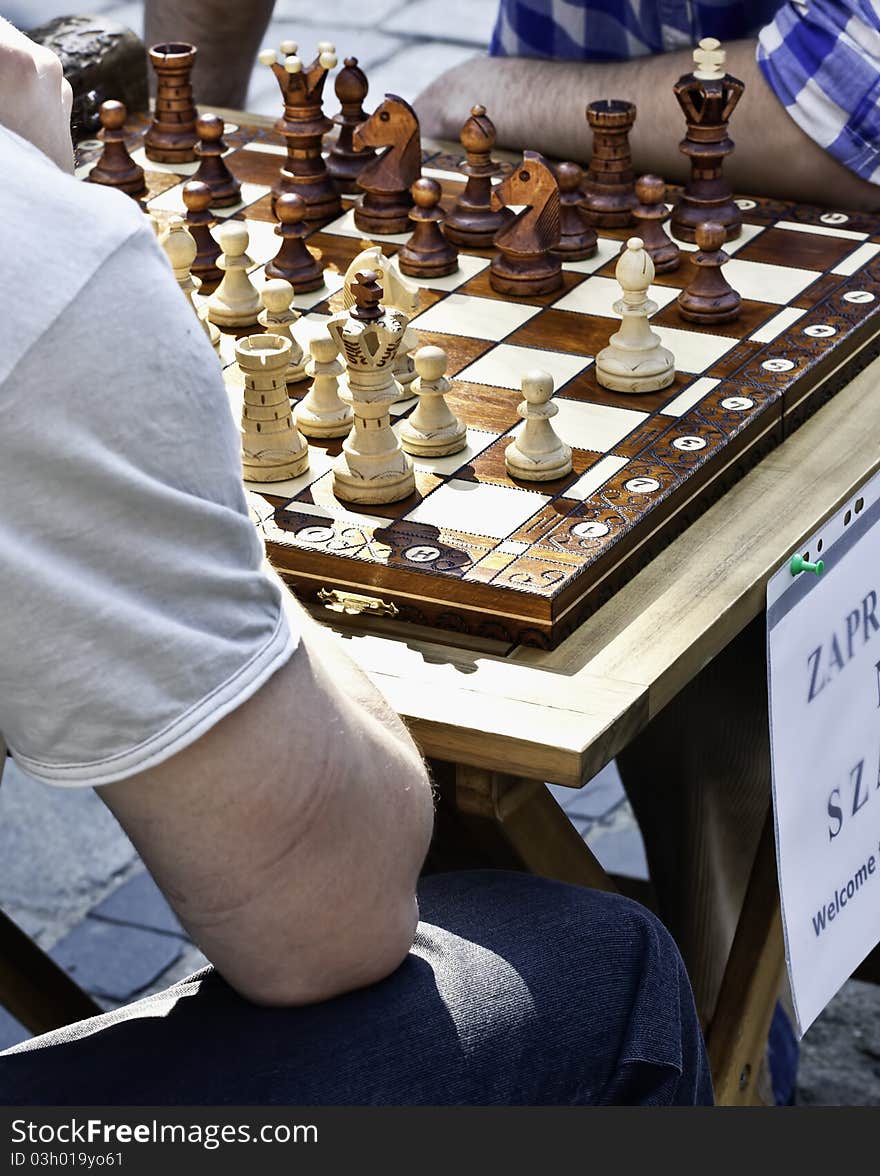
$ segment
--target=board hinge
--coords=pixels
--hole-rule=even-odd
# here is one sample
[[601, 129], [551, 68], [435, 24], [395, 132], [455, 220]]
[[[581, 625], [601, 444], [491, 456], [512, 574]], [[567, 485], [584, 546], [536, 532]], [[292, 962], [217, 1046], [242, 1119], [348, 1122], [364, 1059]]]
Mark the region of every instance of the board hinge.
[[322, 588], [317, 593], [318, 600], [322, 602], [325, 607], [333, 611], [354, 615], [365, 613], [395, 617], [400, 613], [395, 604], [376, 597], [334, 589]]

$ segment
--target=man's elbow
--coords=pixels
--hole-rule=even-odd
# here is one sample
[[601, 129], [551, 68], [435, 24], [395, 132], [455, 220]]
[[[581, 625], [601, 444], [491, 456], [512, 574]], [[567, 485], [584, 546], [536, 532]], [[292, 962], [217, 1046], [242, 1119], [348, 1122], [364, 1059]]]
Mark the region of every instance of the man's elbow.
[[397, 904], [397, 911], [390, 915], [387, 909], [374, 918], [360, 921], [356, 931], [350, 934], [341, 933], [321, 951], [309, 954], [313, 957], [304, 962], [301, 950], [292, 951], [290, 960], [285, 961], [283, 951], [276, 957], [271, 968], [254, 975], [230, 981], [239, 994], [255, 1004], [267, 1007], [291, 1007], [315, 1004], [382, 981], [392, 974], [405, 960], [412, 946], [418, 922], [418, 906], [413, 896]]

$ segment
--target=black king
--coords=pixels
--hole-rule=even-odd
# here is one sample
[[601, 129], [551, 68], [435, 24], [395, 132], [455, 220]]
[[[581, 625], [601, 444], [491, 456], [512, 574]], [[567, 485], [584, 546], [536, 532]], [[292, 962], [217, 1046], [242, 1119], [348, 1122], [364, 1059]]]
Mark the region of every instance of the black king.
[[687, 119], [687, 135], [678, 148], [691, 159], [692, 175], [672, 213], [671, 226], [674, 235], [683, 241], [694, 242], [697, 225], [707, 221], [716, 221], [725, 227], [727, 241], [739, 237], [743, 217], [721, 172], [724, 158], [734, 150], [734, 144], [728, 135], [728, 121], [744, 90], [744, 83], [724, 71], [725, 53], [717, 39], [705, 37], [694, 51], [695, 71], [681, 77], [674, 87], [674, 93]]

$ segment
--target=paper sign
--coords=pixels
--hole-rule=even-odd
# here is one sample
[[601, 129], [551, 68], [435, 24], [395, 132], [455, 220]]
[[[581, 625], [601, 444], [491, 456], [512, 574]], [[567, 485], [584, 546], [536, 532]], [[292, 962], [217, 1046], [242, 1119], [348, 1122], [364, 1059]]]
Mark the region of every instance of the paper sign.
[[822, 575], [806, 570], [794, 575], [788, 562], [769, 582], [767, 593], [768, 663], [776, 845], [787, 963], [800, 1033], [806, 1029], [880, 939], [880, 475], [876, 475], [855, 497], [804, 544], [799, 555], [811, 562], [823, 561]]

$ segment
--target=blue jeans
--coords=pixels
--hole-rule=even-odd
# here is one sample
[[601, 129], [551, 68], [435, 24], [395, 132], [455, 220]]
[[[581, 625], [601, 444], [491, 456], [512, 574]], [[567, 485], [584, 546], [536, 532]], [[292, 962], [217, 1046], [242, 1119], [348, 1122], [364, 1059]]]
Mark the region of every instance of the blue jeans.
[[421, 921], [413, 948], [401, 966], [383, 982], [320, 1004], [290, 1009], [260, 1009], [239, 997], [209, 968], [146, 1000], [33, 1040], [0, 1055], [0, 1105], [445, 1105], [712, 1104], [712, 1092], [707, 1060], [687, 975], [671, 937], [649, 911], [623, 898], [526, 875], [494, 870], [429, 875], [420, 885]]

